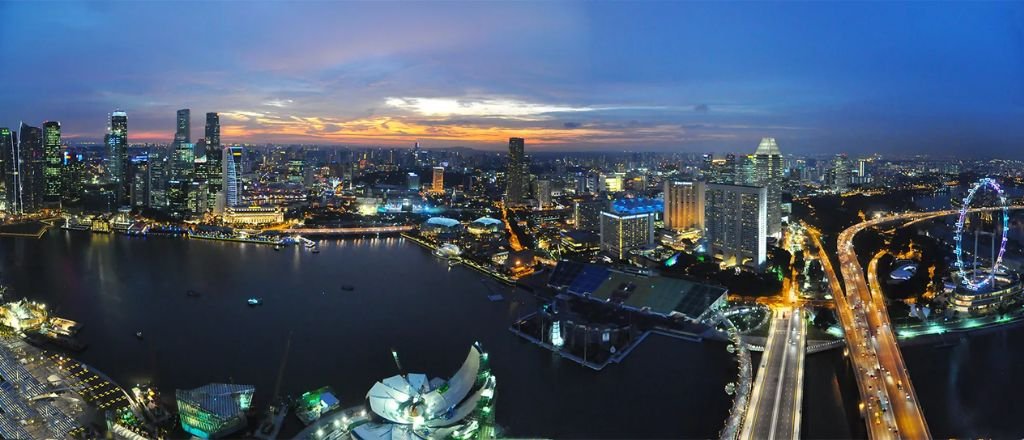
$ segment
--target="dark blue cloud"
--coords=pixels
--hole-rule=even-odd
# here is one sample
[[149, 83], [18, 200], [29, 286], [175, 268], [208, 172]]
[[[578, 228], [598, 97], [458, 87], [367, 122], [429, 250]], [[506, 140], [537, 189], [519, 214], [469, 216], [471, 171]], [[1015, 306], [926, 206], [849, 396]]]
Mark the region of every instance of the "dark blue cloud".
[[[132, 132], [158, 140], [171, 138], [174, 109], [191, 106], [199, 127], [203, 111], [219, 111], [262, 116], [224, 121], [238, 141], [303, 140], [346, 142], [344, 127], [378, 126], [383, 117], [410, 135], [385, 138], [397, 143], [443, 131], [451, 137], [434, 137], [440, 144], [465, 135], [469, 144], [501, 146], [500, 138], [513, 129], [579, 148], [621, 148], [747, 151], [764, 135], [775, 135], [786, 151], [890, 151], [949, 152], [969, 146], [970, 153], [1008, 156], [1024, 141], [1024, 9], [1019, 3], [879, 3], [513, 2], [503, 3], [179, 2], [0, 2], [0, 82], [3, 86], [0, 125], [60, 118], [69, 134], [98, 139], [106, 113], [117, 107], [130, 111]], [[501, 103], [510, 106], [504, 114], [449, 110], [431, 113], [386, 104], [389, 98]]]

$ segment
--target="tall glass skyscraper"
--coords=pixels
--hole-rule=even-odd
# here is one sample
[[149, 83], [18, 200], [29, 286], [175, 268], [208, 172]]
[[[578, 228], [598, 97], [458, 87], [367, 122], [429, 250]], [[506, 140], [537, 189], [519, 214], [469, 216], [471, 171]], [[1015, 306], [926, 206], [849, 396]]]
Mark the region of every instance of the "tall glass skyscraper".
[[23, 211], [21, 200], [20, 155], [18, 149], [17, 133], [5, 127], [0, 128], [0, 158], [2, 158], [3, 166], [5, 190], [6, 212], [10, 215], [20, 215]]
[[191, 129], [190, 122], [190, 109], [182, 109], [177, 111], [176, 131], [174, 140], [175, 144], [187, 143], [191, 143], [190, 130]]
[[204, 138], [206, 151], [208, 206], [215, 206], [218, 194], [222, 192], [223, 182], [222, 170], [223, 166], [223, 151], [221, 147], [219, 114], [213, 112], [206, 113], [205, 136]]
[[510, 205], [519, 205], [523, 203], [528, 193], [528, 166], [525, 156], [525, 142], [523, 138], [510, 138], [509, 143], [509, 155], [508, 166], [506, 174], [507, 185], [506, 190], [506, 203]]
[[62, 162], [61, 135], [61, 130], [60, 123], [56, 121], [48, 121], [43, 123], [44, 149], [44, 196], [47, 202], [56, 202], [60, 200], [61, 196], [61, 166]]
[[232, 146], [227, 149], [227, 154], [224, 160], [223, 180], [224, 188], [225, 203], [227, 207], [234, 207], [240, 204], [241, 200], [241, 180], [242, 168], [243, 148], [240, 146]]
[[45, 158], [43, 144], [43, 132], [41, 128], [21, 123], [19, 138], [20, 143], [19, 150], [21, 163], [19, 168], [22, 188], [21, 201], [23, 205], [24, 212], [33, 212], [42, 208], [45, 190], [44, 173]]
[[109, 164], [112, 178], [118, 184], [116, 192], [117, 206], [126, 206], [130, 205], [131, 183], [131, 177], [129, 173], [129, 162], [127, 148], [128, 125], [126, 112], [117, 110], [110, 114], [105, 144], [108, 150]]
[[781, 236], [781, 203], [781, 195], [783, 183], [783, 165], [782, 156], [775, 139], [766, 137], [762, 139], [754, 155], [755, 162], [754, 185], [767, 188], [767, 221], [768, 235], [777, 237]]
[[148, 156], [149, 202], [149, 207], [162, 210], [168, 206], [167, 193], [167, 183], [169, 179], [168, 168], [168, 152], [166, 148], [160, 147], [156, 147], [151, 149]]

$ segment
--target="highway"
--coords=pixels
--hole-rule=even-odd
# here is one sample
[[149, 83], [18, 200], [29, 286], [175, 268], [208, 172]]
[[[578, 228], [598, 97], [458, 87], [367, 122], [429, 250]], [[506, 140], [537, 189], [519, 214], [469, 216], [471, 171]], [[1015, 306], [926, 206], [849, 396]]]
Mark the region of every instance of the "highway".
[[799, 439], [802, 398], [803, 373], [806, 344], [806, 327], [801, 316], [801, 308], [793, 310], [787, 308], [773, 311], [773, 317], [770, 327], [768, 340], [761, 361], [755, 382], [750, 405], [740, 438], [745, 439]]
[[834, 292], [839, 319], [843, 327], [861, 398], [861, 406], [870, 438], [929, 438], [930, 434], [889, 321], [884, 298], [881, 292], [872, 293], [868, 286], [852, 242], [854, 236], [863, 229], [890, 222], [920, 220], [958, 213], [954, 210], [920, 213], [910, 213], [878, 218], [851, 226], [842, 232], [837, 241], [837, 251], [845, 285], [845, 293], [821, 244], [819, 231], [810, 229], [810, 234], [818, 246], [824, 268]]

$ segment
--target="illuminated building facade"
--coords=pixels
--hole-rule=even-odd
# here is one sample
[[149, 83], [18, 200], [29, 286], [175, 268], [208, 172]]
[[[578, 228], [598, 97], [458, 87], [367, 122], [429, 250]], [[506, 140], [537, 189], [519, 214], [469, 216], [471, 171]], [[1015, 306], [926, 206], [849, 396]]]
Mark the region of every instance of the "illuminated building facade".
[[238, 206], [241, 202], [241, 179], [243, 150], [241, 146], [232, 146], [227, 149], [224, 159], [223, 179], [225, 204], [228, 207]]
[[168, 206], [167, 191], [167, 186], [169, 178], [168, 167], [169, 163], [168, 152], [165, 148], [159, 147], [150, 149], [148, 157], [149, 203], [149, 206], [156, 209], [163, 209]]
[[228, 224], [255, 225], [273, 224], [282, 223], [284, 220], [284, 211], [275, 207], [227, 207], [224, 212], [223, 221]]
[[48, 202], [58, 202], [61, 197], [61, 165], [62, 159], [61, 136], [61, 127], [59, 122], [55, 121], [48, 121], [43, 123], [44, 151], [44, 199]]
[[17, 139], [17, 133], [5, 127], [0, 128], [0, 159], [2, 159], [3, 165], [5, 192], [6, 212], [10, 215], [19, 215], [23, 213], [21, 198], [20, 158], [19, 149], [19, 145]]
[[206, 188], [207, 194], [207, 205], [210, 207], [216, 206], [218, 195], [223, 191], [223, 175], [222, 173], [224, 152], [221, 146], [220, 133], [220, 123], [218, 113], [212, 112], [206, 113], [205, 135], [204, 140], [206, 161], [205, 165], [207, 182]]
[[433, 167], [431, 192], [436, 194], [440, 194], [444, 193], [444, 179], [445, 167]]
[[[356, 426], [352, 432], [355, 439], [366, 439], [475, 438], [478, 432], [492, 432], [494, 420], [494, 400], [496, 396], [496, 379], [489, 367], [488, 355], [477, 342], [470, 349], [461, 367], [448, 379], [436, 378], [430, 379], [425, 374], [413, 373], [397, 375], [381, 380], [373, 385], [366, 396], [370, 408], [378, 420]], [[398, 364], [398, 355], [393, 352], [393, 356]]]
[[411, 172], [407, 173], [407, 189], [411, 191], [419, 191], [420, 187], [420, 180], [418, 174]]
[[609, 204], [607, 200], [599, 199], [575, 201], [573, 208], [573, 213], [575, 229], [587, 231], [598, 231], [600, 228], [601, 216], [601, 212], [607, 209]]
[[108, 151], [109, 165], [111, 172], [112, 180], [117, 183], [116, 198], [118, 205], [129, 205], [131, 178], [129, 172], [128, 143], [128, 121], [126, 112], [117, 110], [110, 114], [107, 133], [105, 139], [105, 145]]
[[767, 211], [768, 235], [776, 237], [781, 236], [782, 204], [781, 196], [783, 181], [783, 165], [782, 156], [775, 139], [767, 137], [762, 139], [754, 155], [755, 164], [754, 185], [767, 188]]
[[605, 212], [601, 212], [600, 229], [601, 250], [618, 259], [625, 259], [629, 250], [648, 245], [652, 243], [654, 238], [654, 231], [655, 213], [649, 212], [630, 214], [624, 214]]
[[233, 384], [214, 383], [190, 390], [176, 390], [176, 396], [181, 426], [188, 433], [202, 439], [222, 438], [232, 434], [245, 427], [247, 422], [245, 413], [249, 410], [255, 389], [253, 386]]
[[45, 179], [44, 175], [45, 157], [43, 143], [43, 133], [42, 129], [22, 123], [20, 128], [19, 139], [20, 144], [18, 150], [20, 157], [19, 175], [22, 189], [21, 200], [23, 212], [28, 213], [34, 212], [42, 208], [45, 192]]
[[509, 138], [509, 149], [508, 164], [506, 174], [506, 203], [513, 206], [523, 204], [528, 192], [528, 165], [525, 155], [525, 140], [522, 138]]
[[664, 184], [664, 213], [663, 217], [665, 228], [680, 231], [696, 230], [703, 231], [704, 225], [704, 213], [705, 209], [704, 196], [705, 186], [704, 182], [684, 182], [667, 180]]
[[536, 181], [535, 197], [540, 207], [542, 208], [552, 206], [552, 194], [551, 181], [549, 180], [544, 179]]
[[187, 144], [191, 143], [190, 130], [191, 127], [190, 122], [190, 109], [181, 109], [177, 111], [176, 118], [176, 129], [174, 141], [175, 146], [182, 144]]
[[767, 189], [762, 187], [720, 184], [708, 184], [705, 193], [705, 217], [706, 237], [714, 254], [726, 261], [734, 260], [737, 265], [747, 264], [758, 269], [766, 259], [767, 249]]

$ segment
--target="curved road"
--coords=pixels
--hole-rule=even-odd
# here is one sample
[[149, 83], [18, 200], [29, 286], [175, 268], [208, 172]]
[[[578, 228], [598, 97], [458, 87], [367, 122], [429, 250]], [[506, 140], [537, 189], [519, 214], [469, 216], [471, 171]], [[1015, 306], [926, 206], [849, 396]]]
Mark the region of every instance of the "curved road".
[[[861, 400], [870, 438], [931, 438], [926, 422], [890, 324], [884, 299], [876, 281], [870, 288], [851, 242], [857, 233], [867, 228], [898, 221], [915, 222], [943, 216], [958, 214], [958, 210], [908, 213], [879, 218], [853, 225], [842, 232], [837, 241], [837, 251], [845, 285], [845, 295], [838, 285], [838, 279], [820, 244], [820, 232], [811, 229], [811, 235], [821, 249], [823, 265], [835, 293], [835, 297], [861, 395]], [[971, 212], [990, 211], [1002, 208], [972, 208]], [[1024, 205], [1012, 205], [1008, 209], [1023, 209]]]

